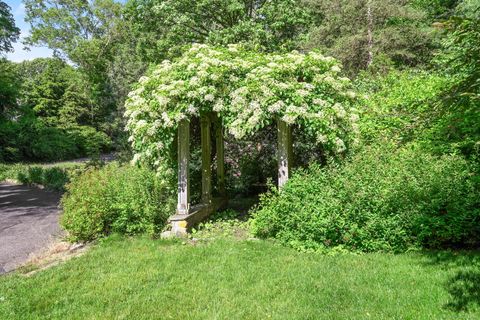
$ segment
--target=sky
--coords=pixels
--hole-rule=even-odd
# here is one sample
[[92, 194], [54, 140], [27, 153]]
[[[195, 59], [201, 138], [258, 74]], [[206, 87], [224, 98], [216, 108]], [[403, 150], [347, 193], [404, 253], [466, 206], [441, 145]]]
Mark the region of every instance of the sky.
[[30, 28], [29, 24], [24, 21], [25, 13], [25, 8], [21, 0], [1, 0], [8, 4], [11, 8], [11, 11], [14, 17], [16, 26], [21, 29], [21, 39], [13, 44], [14, 52], [8, 53], [7, 58], [12, 61], [19, 62], [21, 61], [34, 59], [40, 57], [48, 57], [52, 56], [53, 52], [49, 49], [45, 47], [30, 47], [30, 51], [24, 50], [24, 46], [21, 42], [23, 37], [28, 36]]

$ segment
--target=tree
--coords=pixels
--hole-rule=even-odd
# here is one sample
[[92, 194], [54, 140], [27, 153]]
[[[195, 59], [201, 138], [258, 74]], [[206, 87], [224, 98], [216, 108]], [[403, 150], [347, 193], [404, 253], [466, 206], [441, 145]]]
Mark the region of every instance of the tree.
[[413, 0], [409, 2], [415, 7], [427, 12], [428, 16], [432, 19], [446, 19], [455, 12], [455, 7], [463, 0]]
[[480, 4], [476, 1], [465, 0], [458, 5], [453, 15], [444, 25], [447, 35], [444, 44], [444, 51], [441, 56], [440, 63], [442, 70], [449, 78], [453, 79], [453, 85], [446, 93], [441, 105], [442, 116], [437, 127], [436, 137], [439, 141], [447, 142], [467, 155], [475, 154], [480, 155], [480, 29]]
[[39, 58], [34, 60], [22, 62], [19, 66], [19, 75], [22, 79], [21, 98], [19, 101], [22, 106], [27, 109], [33, 111], [34, 116], [47, 125], [67, 127], [77, 125], [85, 125], [98, 126], [97, 117], [99, 111], [88, 91], [88, 82], [84, 79], [82, 74], [59, 58]]
[[326, 53], [340, 59], [348, 72], [353, 75], [366, 68], [383, 68], [391, 65], [399, 67], [404, 66], [414, 66], [429, 62], [434, 44], [432, 38], [432, 29], [429, 25], [424, 12], [411, 6], [403, 0], [305, 0], [306, 4], [312, 9], [321, 22], [318, 26], [311, 29], [308, 39], [304, 45], [305, 49], [319, 48]]
[[14, 43], [18, 40], [20, 33], [20, 29], [15, 26], [14, 18], [11, 13], [11, 8], [4, 2], [0, 0], [0, 54], [5, 52], [9, 52], [13, 50], [12, 43]]
[[[113, 43], [115, 35], [115, 25], [121, 13], [121, 5], [111, 0], [101, 0], [87, 1], [81, 0], [67, 1], [45, 0], [25, 0], [26, 20], [31, 26], [31, 33], [26, 39], [26, 44], [47, 46], [58, 54], [65, 55], [75, 63], [87, 68], [91, 64], [93, 59], [103, 59]], [[95, 41], [102, 40], [100, 44]]]
[[111, 58], [111, 53], [117, 35], [116, 28], [117, 22], [120, 18], [122, 5], [111, 0], [103, 0], [85, 1], [81, 0], [67, 1], [45, 0], [25, 0], [26, 20], [31, 26], [31, 34], [25, 39], [26, 44], [46, 46], [53, 50], [58, 56], [67, 58], [81, 68], [90, 80], [95, 90], [103, 90], [102, 86], [105, 82], [107, 61]]
[[478, 101], [480, 97], [480, 4], [474, 5], [472, 1], [466, 1], [457, 7], [457, 12], [446, 24], [447, 29], [449, 36], [445, 43], [446, 52], [445, 56], [444, 65], [450, 73], [455, 74], [459, 77], [459, 82], [455, 89], [458, 95], [467, 96]]
[[290, 50], [296, 47], [299, 39], [308, 29], [312, 22], [307, 8], [298, 0], [229, 0], [225, 1], [211, 0], [194, 1], [190, 0], [131, 0], [126, 3], [126, 16], [132, 23], [132, 31], [138, 40], [138, 48], [143, 59], [147, 61], [159, 62], [164, 59], [180, 55], [184, 46], [194, 43], [207, 43], [224, 45], [232, 43], [243, 43], [259, 49], [268, 51], [277, 50]]
[[14, 110], [17, 105], [17, 101], [20, 84], [16, 70], [15, 65], [4, 58], [0, 58], [0, 118], [7, 117], [6, 113]]
[[83, 82], [80, 86], [77, 82], [76, 87], [87, 89], [88, 93], [81, 99], [85, 101], [89, 109], [89, 123], [99, 127], [106, 123], [116, 106], [109, 82], [108, 68], [113, 57], [113, 53], [120, 39], [119, 28], [122, 24], [121, 19], [122, 4], [109, 0], [79, 0], [67, 1], [45, 0], [25, 0], [26, 20], [31, 26], [31, 34], [26, 39], [26, 44], [35, 45], [43, 45], [53, 49], [56, 55], [62, 58], [67, 58], [77, 66], [77, 70], [82, 74], [79, 81]]

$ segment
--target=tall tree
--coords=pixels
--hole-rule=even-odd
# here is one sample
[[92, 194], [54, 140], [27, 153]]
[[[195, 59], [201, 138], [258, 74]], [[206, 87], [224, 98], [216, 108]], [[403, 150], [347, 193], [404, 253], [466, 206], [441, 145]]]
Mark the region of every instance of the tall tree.
[[112, 96], [111, 88], [108, 83], [108, 70], [109, 62], [112, 58], [114, 49], [118, 39], [118, 26], [121, 19], [122, 5], [112, 0], [73, 0], [69, 1], [49, 0], [25, 0], [26, 20], [31, 26], [31, 33], [26, 39], [26, 44], [33, 45], [43, 45], [53, 49], [56, 55], [68, 59], [76, 65], [88, 84], [92, 109], [91, 116], [96, 119], [97, 123], [104, 122], [115, 108], [115, 102]]
[[11, 62], [3, 58], [0, 58], [0, 118], [7, 117], [7, 113], [14, 110], [17, 105], [17, 101], [20, 84], [19, 78], [15, 67], [14, 63]]
[[441, 109], [442, 115], [442, 121], [439, 125], [440, 130], [436, 137], [440, 140], [449, 142], [468, 156], [476, 152], [477, 159], [480, 159], [480, 3], [475, 0], [466, 0], [459, 3], [450, 19], [444, 23], [447, 36], [444, 43], [445, 49], [440, 59], [442, 71], [453, 81], [453, 85], [445, 95]]
[[88, 92], [88, 86], [82, 74], [59, 58], [38, 58], [31, 61], [24, 61], [18, 65], [18, 77], [22, 79], [22, 83], [19, 102], [23, 107], [33, 112], [33, 115], [49, 126], [60, 126], [67, 127], [73, 125], [98, 125], [96, 117], [99, 111], [95, 109], [99, 107], [91, 101], [91, 97]]
[[11, 8], [4, 2], [0, 0], [0, 54], [7, 52], [13, 51], [12, 43], [16, 42], [20, 34], [19, 28], [15, 26], [15, 22], [12, 14], [11, 13]]
[[132, 22], [132, 30], [139, 41], [138, 47], [144, 60], [157, 62], [168, 57], [176, 56], [181, 52], [183, 46], [193, 43], [211, 43], [224, 45], [230, 43], [245, 43], [262, 50], [290, 50], [296, 47], [298, 40], [310, 27], [312, 21], [307, 7], [297, 0], [227, 0], [223, 1], [213, 0], [129, 0], [126, 5], [126, 15]]
[[413, 66], [428, 62], [431, 56], [433, 47], [432, 34], [433, 30], [429, 25], [425, 12], [412, 6], [405, 0], [305, 0], [306, 4], [315, 12], [317, 19], [322, 22], [317, 26], [311, 29], [308, 39], [305, 43], [305, 49], [319, 48], [323, 51], [340, 59], [351, 75], [369, 67], [375, 67], [380, 68], [391, 65], [404, 66]]

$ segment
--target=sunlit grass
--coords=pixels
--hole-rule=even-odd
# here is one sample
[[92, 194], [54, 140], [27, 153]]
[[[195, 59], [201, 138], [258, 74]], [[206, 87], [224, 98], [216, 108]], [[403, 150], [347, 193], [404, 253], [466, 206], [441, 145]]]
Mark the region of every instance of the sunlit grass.
[[[19, 274], [0, 277], [0, 319], [258, 319], [480, 319], [479, 296], [477, 290], [480, 277], [480, 253], [432, 253], [341, 255], [333, 256], [301, 253], [272, 243], [258, 240], [244, 241], [222, 240], [204, 242], [153, 240], [146, 238], [131, 238], [110, 237], [85, 255], [29, 277]], [[471, 276], [463, 277], [467, 272]]]

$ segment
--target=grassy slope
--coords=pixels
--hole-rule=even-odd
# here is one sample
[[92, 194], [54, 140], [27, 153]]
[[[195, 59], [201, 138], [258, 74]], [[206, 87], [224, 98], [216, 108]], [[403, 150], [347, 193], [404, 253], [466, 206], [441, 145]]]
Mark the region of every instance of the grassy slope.
[[[376, 254], [331, 256], [301, 253], [264, 241], [243, 241], [219, 240], [205, 244], [184, 244], [177, 242], [141, 238], [125, 239], [111, 237], [85, 255], [27, 278], [17, 274], [0, 277], [0, 319], [33, 319], [38, 318], [61, 319], [298, 319], [480, 319], [480, 253], [444, 253], [428, 254], [414, 253], [399, 255]], [[459, 307], [468, 311], [458, 311]]]

